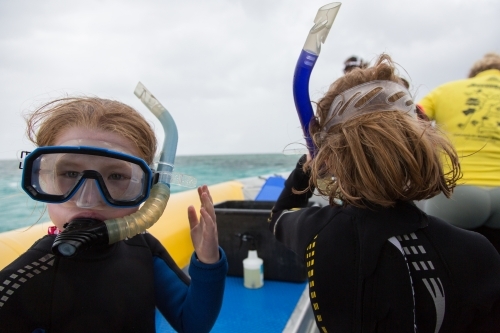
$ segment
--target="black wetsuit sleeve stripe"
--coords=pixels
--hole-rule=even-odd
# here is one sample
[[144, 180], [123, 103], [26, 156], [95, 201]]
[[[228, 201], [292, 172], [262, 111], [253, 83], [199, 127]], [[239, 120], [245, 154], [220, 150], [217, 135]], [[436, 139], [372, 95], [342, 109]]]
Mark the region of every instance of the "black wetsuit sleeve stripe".
[[160, 242], [150, 234], [146, 232], [145, 239], [149, 246], [151, 250], [153, 255], [158, 257], [165, 261], [169, 268], [177, 275], [179, 279], [187, 285], [190, 285], [190, 278], [178, 266], [170, 255]]

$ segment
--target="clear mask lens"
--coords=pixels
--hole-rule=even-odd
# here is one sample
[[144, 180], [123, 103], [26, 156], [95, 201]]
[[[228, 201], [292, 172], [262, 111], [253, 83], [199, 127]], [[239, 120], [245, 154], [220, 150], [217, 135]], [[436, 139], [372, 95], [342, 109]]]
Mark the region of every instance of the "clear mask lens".
[[32, 179], [36, 182], [38, 179], [41, 192], [46, 194], [57, 195], [67, 195], [78, 186], [86, 170], [93, 170], [100, 174], [110, 197], [115, 200], [126, 201], [131, 201], [142, 195], [145, 184], [146, 176], [139, 166], [129, 162], [101, 156], [91, 156], [84, 154], [49, 154], [42, 155], [37, 159], [40, 166], [38, 170], [33, 170]]

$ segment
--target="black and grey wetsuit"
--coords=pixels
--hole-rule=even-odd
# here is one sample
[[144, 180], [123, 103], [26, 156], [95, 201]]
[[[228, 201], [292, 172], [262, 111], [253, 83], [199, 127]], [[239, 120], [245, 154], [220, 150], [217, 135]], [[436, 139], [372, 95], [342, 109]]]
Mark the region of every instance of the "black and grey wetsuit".
[[369, 209], [351, 207], [314, 207], [292, 210], [297, 207], [305, 207], [312, 193], [292, 194], [292, 188], [303, 189], [308, 186], [308, 176], [303, 173], [299, 163], [286, 182], [285, 187], [273, 210], [270, 227], [276, 237], [295, 252], [305, 259], [308, 272], [310, 300], [320, 332], [433, 332], [500, 332], [500, 256], [491, 244], [481, 235], [454, 227], [437, 218], [427, 215], [410, 202], [401, 202], [392, 208], [373, 207]]

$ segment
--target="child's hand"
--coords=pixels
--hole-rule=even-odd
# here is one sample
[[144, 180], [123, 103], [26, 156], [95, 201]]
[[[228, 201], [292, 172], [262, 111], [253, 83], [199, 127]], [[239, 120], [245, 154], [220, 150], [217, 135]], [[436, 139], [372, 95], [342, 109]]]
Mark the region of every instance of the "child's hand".
[[200, 261], [207, 264], [211, 264], [219, 261], [218, 237], [215, 212], [212, 200], [207, 185], [198, 188], [198, 192], [201, 204], [200, 215], [199, 221], [194, 207], [190, 206], [188, 209], [188, 214], [191, 230], [191, 236], [194, 248], [197, 256]]

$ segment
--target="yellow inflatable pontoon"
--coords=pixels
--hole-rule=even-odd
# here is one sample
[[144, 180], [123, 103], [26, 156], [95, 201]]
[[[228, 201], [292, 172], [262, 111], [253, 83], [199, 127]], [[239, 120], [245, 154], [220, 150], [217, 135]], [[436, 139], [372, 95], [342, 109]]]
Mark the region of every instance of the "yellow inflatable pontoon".
[[[166, 248], [181, 269], [188, 265], [193, 248], [190, 236], [190, 231], [187, 210], [188, 206], [193, 205], [198, 210], [200, 206], [197, 189], [176, 193], [171, 195], [165, 211], [160, 219], [149, 230]], [[0, 269], [2, 269], [31, 247], [35, 241], [47, 234], [47, 228], [53, 223], [49, 222], [37, 224], [30, 228], [22, 228], [6, 232], [0, 234]], [[236, 181], [232, 181], [209, 186], [210, 192], [215, 203], [222, 202], [228, 200], [244, 200], [243, 184]]]

